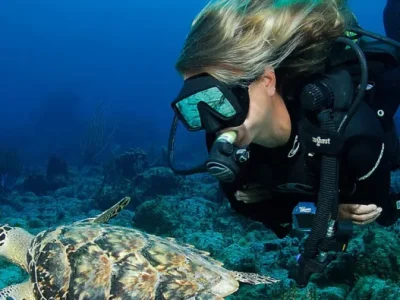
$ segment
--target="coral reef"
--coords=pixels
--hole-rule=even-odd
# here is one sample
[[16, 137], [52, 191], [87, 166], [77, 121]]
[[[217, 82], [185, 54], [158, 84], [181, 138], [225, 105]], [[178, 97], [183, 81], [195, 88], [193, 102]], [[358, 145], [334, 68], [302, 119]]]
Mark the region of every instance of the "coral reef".
[[29, 191], [34, 193], [38, 195], [45, 195], [48, 190], [47, 181], [45, 175], [41, 174], [29, 174], [24, 180], [23, 184], [23, 188], [25, 191]]
[[22, 163], [19, 156], [17, 152], [15, 151], [0, 149], [0, 190], [6, 190], [11, 189], [15, 186], [17, 179], [21, 176], [22, 170]]
[[88, 125], [87, 129], [82, 141], [81, 150], [81, 156], [80, 160], [79, 167], [80, 168], [87, 164], [92, 164], [97, 157], [103, 152], [108, 145], [115, 132], [116, 126], [117, 125], [115, 122], [107, 136], [106, 134], [107, 128], [106, 124], [104, 103], [100, 102], [95, 111], [92, 117], [91, 121]]
[[[149, 233], [176, 238], [180, 242], [191, 244], [210, 253], [213, 257], [223, 262], [227, 268], [242, 271], [256, 272], [278, 278], [282, 281], [276, 285], [262, 286], [242, 285], [238, 292], [227, 299], [330, 299], [334, 300], [349, 299], [398, 299], [400, 278], [400, 223], [385, 228], [376, 224], [357, 227], [346, 252], [340, 254], [327, 268], [325, 274], [312, 276], [307, 288], [299, 289], [287, 275], [296, 266], [296, 256], [302, 244], [302, 236], [294, 233], [282, 239], [278, 238], [261, 224], [247, 219], [233, 211], [219, 190], [217, 182], [211, 177], [204, 175], [191, 176], [183, 178], [175, 175], [166, 166], [150, 164], [147, 155], [142, 149], [130, 149], [124, 153], [115, 157], [108, 165], [83, 168], [68, 166], [61, 158], [54, 156], [50, 157], [45, 171], [31, 174], [26, 177], [21, 189], [14, 189], [0, 198], [0, 216], [2, 223], [21, 226], [33, 233], [37, 233], [49, 227], [72, 222], [96, 215], [124, 196], [133, 196], [133, 204], [110, 223], [125, 226], [133, 226]], [[21, 282], [26, 278], [26, 274], [16, 267], [1, 260], [0, 288], [13, 283]], [[49, 182], [61, 182], [62, 184], [50, 188]]]
[[161, 195], [171, 195], [176, 194], [182, 180], [177, 176], [169, 169], [164, 167], [156, 167], [145, 171], [134, 178], [133, 183], [135, 187], [134, 193], [140, 200], [142, 202]]
[[149, 167], [149, 163], [147, 153], [140, 149], [136, 148], [133, 148], [120, 155], [111, 160], [105, 168], [104, 175], [104, 182], [108, 184], [115, 185], [120, 185], [133, 180], [138, 175], [145, 171]]
[[68, 166], [66, 162], [61, 158], [55, 155], [53, 155], [49, 158], [46, 171], [46, 175], [47, 185], [49, 190], [56, 190], [67, 185], [68, 184], [69, 176]]
[[32, 192], [38, 195], [43, 195], [50, 191], [55, 191], [68, 185], [69, 177], [68, 165], [64, 160], [57, 156], [53, 155], [49, 159], [47, 165], [46, 171], [46, 175], [39, 172], [37, 172], [30, 174], [24, 179], [23, 184], [23, 190], [25, 191]]

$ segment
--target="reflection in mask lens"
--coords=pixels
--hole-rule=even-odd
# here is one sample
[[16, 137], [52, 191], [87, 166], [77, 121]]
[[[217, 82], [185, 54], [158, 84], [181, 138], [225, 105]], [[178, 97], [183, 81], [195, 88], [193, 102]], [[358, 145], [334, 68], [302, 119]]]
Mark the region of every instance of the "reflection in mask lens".
[[217, 87], [213, 87], [202, 91], [183, 99], [176, 104], [177, 109], [178, 109], [183, 117], [192, 129], [199, 129], [201, 126], [201, 122], [199, 113], [196, 105], [200, 102], [205, 102], [213, 109], [224, 117], [227, 118], [234, 116], [236, 113], [236, 111], [232, 105], [228, 100]]

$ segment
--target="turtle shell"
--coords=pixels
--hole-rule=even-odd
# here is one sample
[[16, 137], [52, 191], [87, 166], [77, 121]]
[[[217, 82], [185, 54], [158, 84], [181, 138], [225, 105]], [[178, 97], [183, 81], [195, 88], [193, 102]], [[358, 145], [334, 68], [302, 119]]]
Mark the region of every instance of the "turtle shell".
[[44, 231], [35, 237], [28, 252], [29, 273], [33, 283], [35, 298], [40, 299], [78, 299], [82, 300], [111, 299], [220, 299], [234, 292], [238, 289], [239, 284], [231, 272], [223, 268], [221, 263], [207, 256], [207, 253], [198, 250], [191, 246], [178, 244], [174, 239], [168, 239], [150, 235], [134, 229], [104, 224], [95, 224], [91, 223], [58, 227], [53, 230]]

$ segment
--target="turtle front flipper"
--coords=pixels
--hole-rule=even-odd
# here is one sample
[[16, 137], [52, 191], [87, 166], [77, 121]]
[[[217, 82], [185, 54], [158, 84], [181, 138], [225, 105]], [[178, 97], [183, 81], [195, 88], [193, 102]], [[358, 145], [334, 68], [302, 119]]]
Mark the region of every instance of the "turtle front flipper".
[[98, 216], [93, 220], [93, 223], [106, 223], [111, 219], [119, 214], [129, 203], [131, 199], [130, 197], [125, 197], [113, 206]]
[[22, 300], [20, 299], [29, 300], [35, 300], [35, 297], [33, 291], [31, 282], [28, 281], [23, 283], [9, 286], [1, 290], [0, 291], [0, 300]]
[[263, 284], [269, 284], [278, 283], [280, 280], [275, 279], [268, 276], [264, 276], [256, 273], [252, 273], [240, 272], [233, 271], [231, 272], [237, 281], [254, 285]]
[[125, 197], [119, 201], [114, 205], [99, 215], [93, 218], [89, 218], [75, 222], [74, 225], [85, 223], [91, 223], [104, 224], [108, 222], [111, 219], [118, 215], [130, 202], [131, 198], [129, 197]]

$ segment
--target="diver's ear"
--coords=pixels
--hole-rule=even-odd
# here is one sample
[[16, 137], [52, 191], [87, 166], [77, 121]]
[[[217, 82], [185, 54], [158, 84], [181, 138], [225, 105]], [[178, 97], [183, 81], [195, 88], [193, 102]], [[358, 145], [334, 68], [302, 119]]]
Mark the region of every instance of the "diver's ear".
[[267, 91], [268, 96], [270, 96], [271, 97], [275, 95], [276, 91], [276, 78], [274, 70], [270, 68], [266, 68], [261, 78], [262, 82], [265, 87]]

